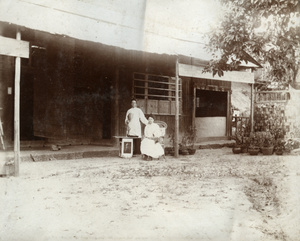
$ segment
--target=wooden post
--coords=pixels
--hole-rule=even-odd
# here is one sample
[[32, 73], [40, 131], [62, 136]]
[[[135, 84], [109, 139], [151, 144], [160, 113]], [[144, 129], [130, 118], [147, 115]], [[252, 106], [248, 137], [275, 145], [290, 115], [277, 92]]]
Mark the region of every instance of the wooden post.
[[21, 58], [29, 58], [29, 42], [25, 41], [21, 41], [21, 32], [17, 29], [16, 39], [7, 38], [0, 35], [0, 54], [3, 55], [12, 56], [16, 57], [15, 64], [15, 69], [14, 92], [14, 168], [15, 166], [14, 175], [19, 177], [20, 155], [20, 88], [21, 66]]
[[175, 88], [175, 128], [174, 149], [175, 153], [174, 153], [176, 158], [180, 157], [179, 156], [178, 139], [179, 141], [179, 69], [178, 58], [177, 56], [176, 63], [176, 71]]
[[[192, 109], [193, 113], [192, 111], [192, 125], [193, 131], [196, 131], [195, 119], [196, 117], [196, 90], [197, 90], [195, 85], [193, 82], [193, 98], [192, 107], [193, 105]], [[197, 134], [195, 133], [194, 133], [195, 135]], [[195, 139], [194, 141], [196, 141]]]
[[231, 88], [227, 93], [227, 109], [226, 126], [226, 134], [227, 138], [231, 139], [232, 133], [232, 119], [231, 102]]
[[[20, 156], [20, 86], [21, 66], [21, 58], [17, 55], [15, 62], [15, 81], [14, 86], [15, 84], [14, 91], [15, 91], [14, 98], [14, 160], [15, 170], [14, 174], [15, 176], [19, 176]], [[21, 40], [21, 32], [17, 29], [16, 38], [17, 40]]]
[[251, 132], [255, 131], [254, 130], [254, 84], [251, 84], [251, 101], [250, 112], [250, 116]]

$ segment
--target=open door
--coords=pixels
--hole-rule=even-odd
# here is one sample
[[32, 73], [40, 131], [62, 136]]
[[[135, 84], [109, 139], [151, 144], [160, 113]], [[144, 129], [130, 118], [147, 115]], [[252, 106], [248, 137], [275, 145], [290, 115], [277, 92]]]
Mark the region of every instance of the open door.
[[195, 124], [197, 131], [197, 138], [201, 139], [206, 138], [215, 138], [219, 137], [224, 138], [227, 134], [227, 123], [228, 103], [227, 92], [206, 90], [197, 89], [196, 92]]

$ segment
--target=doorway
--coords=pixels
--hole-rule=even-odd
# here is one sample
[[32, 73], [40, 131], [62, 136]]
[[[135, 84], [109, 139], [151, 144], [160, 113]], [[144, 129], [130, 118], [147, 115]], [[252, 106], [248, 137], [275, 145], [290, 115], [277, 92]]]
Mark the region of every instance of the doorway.
[[227, 100], [228, 93], [227, 92], [207, 90], [196, 89], [196, 94], [195, 123], [197, 131], [197, 138], [207, 138], [214, 137], [212, 138], [221, 137], [225, 137], [227, 133], [226, 132], [227, 114], [228, 110], [227, 109], [228, 105]]

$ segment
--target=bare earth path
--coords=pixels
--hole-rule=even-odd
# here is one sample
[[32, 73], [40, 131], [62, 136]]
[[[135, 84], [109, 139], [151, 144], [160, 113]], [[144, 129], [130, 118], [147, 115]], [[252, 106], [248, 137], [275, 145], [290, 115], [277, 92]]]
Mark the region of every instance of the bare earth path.
[[21, 167], [21, 177], [0, 178], [0, 205], [1, 209], [0, 222], [0, 240], [7, 241], [82, 240], [214, 240], [219, 241], [226, 240], [262, 240], [267, 241], [280, 240], [295, 241], [300, 240], [300, 160], [299, 156], [265, 156], [233, 155], [230, 148], [210, 150], [198, 150], [194, 156], [181, 156], [178, 160], [168, 156], [166, 161], [158, 161], [146, 162], [137, 157], [128, 160], [114, 157], [110, 158], [94, 158], [78, 160], [37, 162], [22, 162]]

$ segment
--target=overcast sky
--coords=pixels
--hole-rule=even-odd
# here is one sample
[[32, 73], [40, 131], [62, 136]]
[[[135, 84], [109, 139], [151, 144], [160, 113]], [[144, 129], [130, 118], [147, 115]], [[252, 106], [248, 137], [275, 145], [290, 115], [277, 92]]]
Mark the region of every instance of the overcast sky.
[[122, 0], [62, 0], [0, 0], [0, 21], [9, 22], [29, 28], [61, 35], [65, 35], [76, 38], [121, 47], [127, 49], [131, 49], [151, 52], [173, 54], [179, 54], [201, 58], [210, 59], [210, 55], [204, 54], [202, 34], [207, 32], [217, 24], [221, 13], [217, 0], [130, 0], [126, 1]]

